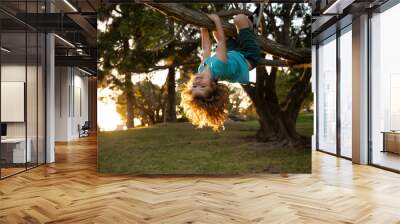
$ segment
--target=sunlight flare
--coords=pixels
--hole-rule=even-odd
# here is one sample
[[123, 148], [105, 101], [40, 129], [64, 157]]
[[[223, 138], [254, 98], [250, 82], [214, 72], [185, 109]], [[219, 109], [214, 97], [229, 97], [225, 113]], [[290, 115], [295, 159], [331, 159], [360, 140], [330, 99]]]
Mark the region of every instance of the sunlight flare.
[[100, 131], [110, 131], [120, 129], [126, 129], [126, 127], [121, 117], [118, 113], [116, 109], [116, 104], [112, 97], [115, 93], [110, 89], [108, 88], [104, 88], [106, 89], [98, 89], [98, 125], [100, 129]]

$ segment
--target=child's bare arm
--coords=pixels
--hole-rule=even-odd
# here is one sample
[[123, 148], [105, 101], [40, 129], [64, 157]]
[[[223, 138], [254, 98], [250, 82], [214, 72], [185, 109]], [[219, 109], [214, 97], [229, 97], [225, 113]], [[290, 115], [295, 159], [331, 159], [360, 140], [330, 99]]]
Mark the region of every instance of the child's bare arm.
[[216, 51], [216, 54], [217, 58], [224, 62], [228, 61], [227, 60], [227, 53], [225, 36], [219, 16], [215, 14], [208, 15], [208, 17], [215, 23], [216, 27], [216, 31], [214, 34], [214, 36], [218, 44]]
[[200, 28], [201, 32], [202, 48], [202, 60], [204, 60], [211, 55], [211, 44], [209, 36], [208, 29], [206, 28]]

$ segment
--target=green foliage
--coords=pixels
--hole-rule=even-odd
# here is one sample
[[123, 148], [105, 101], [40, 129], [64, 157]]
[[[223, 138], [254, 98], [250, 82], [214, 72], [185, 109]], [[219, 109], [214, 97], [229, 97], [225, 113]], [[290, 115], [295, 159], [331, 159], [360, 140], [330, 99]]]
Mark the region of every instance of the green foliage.
[[230, 86], [229, 91], [229, 101], [227, 107], [228, 112], [233, 115], [237, 115], [241, 114], [241, 107], [240, 107], [242, 103], [247, 97], [245, 93], [242, 88], [233, 86]]
[[[175, 41], [189, 40], [194, 40], [194, 36], [198, 31], [185, 25], [174, 23], [172, 19], [158, 12], [143, 4], [123, 4], [110, 6], [104, 5], [99, 11], [99, 22], [106, 22], [106, 29], [98, 34], [99, 68], [99, 79], [100, 87], [107, 87], [116, 90], [122, 90], [122, 94], [118, 98], [118, 106], [117, 110], [124, 118], [128, 110], [132, 110], [135, 116], [148, 124], [159, 122], [163, 112], [158, 112], [153, 116], [149, 115], [149, 108], [157, 107], [157, 111], [163, 111], [164, 103], [151, 101], [165, 97], [165, 91], [158, 90], [154, 92], [151, 98], [142, 99], [143, 95], [147, 96], [150, 89], [154, 90], [154, 84], [151, 89], [147, 83], [140, 83], [135, 86], [131, 82], [131, 75], [135, 73], [149, 73], [160, 62], [170, 62], [178, 67], [182, 64], [189, 62], [198, 62], [195, 49], [197, 48], [199, 43], [194, 41], [190, 44], [175, 44]], [[136, 97], [134, 108], [127, 108], [127, 103], [126, 96], [131, 90]], [[145, 92], [137, 92], [142, 89]]]
[[[134, 101], [133, 110], [135, 117], [140, 120], [142, 126], [145, 125], [150, 125], [164, 121], [163, 120], [163, 110], [165, 103], [165, 99], [162, 93], [163, 89], [156, 85], [152, 83], [148, 78], [135, 84], [133, 88], [134, 90]], [[117, 111], [123, 118], [127, 110], [126, 106], [127, 104], [125, 95], [119, 95], [116, 100]]]
[[[263, 34], [276, 41], [277, 42], [293, 48], [311, 48], [311, 18], [312, 18], [310, 5], [305, 3], [303, 4], [296, 3], [298, 4], [268, 4], [264, 13], [266, 22], [265, 31]], [[300, 96], [296, 95], [290, 95], [290, 89], [303, 79], [305, 79], [304, 69], [294, 68], [290, 68], [286, 69], [282, 69], [277, 71], [275, 75], [275, 91], [280, 104], [283, 105], [288, 102], [292, 101], [292, 99]], [[310, 108], [313, 102], [313, 98], [310, 87], [304, 86], [306, 91], [300, 111]], [[307, 75], [308, 79], [311, 77]]]
[[310, 4], [304, 3], [296, 3], [290, 4], [286, 4], [268, 4], [265, 9], [267, 34], [270, 35], [272, 39], [280, 43], [285, 44], [293, 48], [311, 48], [311, 21], [312, 17]]
[[[278, 98], [279, 102], [282, 103], [287, 99], [288, 95], [288, 90], [297, 82], [299, 78], [302, 74], [304, 72], [303, 69], [290, 69], [286, 71], [284, 70], [278, 70], [276, 77], [276, 91]], [[313, 96], [311, 92], [311, 90], [303, 103], [302, 109], [306, 110], [306, 109], [310, 108], [313, 102]]]
[[165, 98], [162, 93], [163, 89], [156, 85], [151, 82], [151, 81], [147, 79], [142, 81], [137, 84], [137, 89], [135, 92], [136, 99], [135, 102], [135, 107], [136, 111], [135, 114], [142, 122], [142, 124], [146, 124], [150, 125], [164, 121], [163, 120], [164, 114]]
[[[98, 47], [100, 62], [99, 66], [108, 76], [112, 76], [111, 70], [116, 69], [119, 74], [131, 73], [142, 70], [157, 63], [163, 57], [156, 57], [157, 55], [151, 52], [146, 52], [145, 49], [151, 49], [161, 44], [165, 41], [171, 38], [168, 29], [163, 29], [166, 24], [166, 17], [157, 12], [149, 9], [144, 4], [124, 4], [120, 5], [115, 5], [113, 9], [106, 5], [100, 9], [99, 18], [100, 22], [112, 21], [107, 24], [105, 32], [98, 32]], [[107, 77], [102, 76], [103, 79]]]
[[[156, 52], [150, 50], [171, 39], [172, 37], [169, 31], [165, 28], [167, 21], [166, 17], [142, 4], [126, 4], [109, 6], [105, 4], [99, 9], [99, 21], [107, 24], [104, 32], [98, 32], [99, 70], [99, 75], [98, 79], [101, 87], [107, 87], [116, 90], [122, 90], [122, 94], [117, 99], [117, 110], [123, 118], [127, 115], [127, 111], [130, 110], [139, 119], [145, 124], [160, 122], [160, 114], [153, 111], [162, 111], [159, 107], [162, 103], [152, 102], [143, 98], [143, 95], [148, 96], [149, 91], [157, 97], [161, 96], [161, 90], [155, 90], [145, 83], [139, 83], [135, 87], [131, 81], [132, 73], [141, 73], [154, 65], [164, 58], [165, 50]], [[127, 108], [127, 103], [126, 96], [131, 91], [135, 97], [132, 108]]]

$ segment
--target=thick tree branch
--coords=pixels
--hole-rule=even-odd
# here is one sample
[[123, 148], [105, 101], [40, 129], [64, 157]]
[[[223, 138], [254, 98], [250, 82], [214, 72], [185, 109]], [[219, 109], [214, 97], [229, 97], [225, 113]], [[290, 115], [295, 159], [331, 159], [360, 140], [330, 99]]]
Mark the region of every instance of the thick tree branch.
[[261, 58], [258, 66], [264, 66], [281, 67], [289, 67], [293, 65], [288, 62], [284, 60], [273, 60], [262, 58]]
[[156, 65], [141, 69], [135, 69], [130, 71], [133, 73], [138, 73], [136, 74], [146, 73], [155, 72], [153, 71], [168, 69], [173, 67], [186, 66], [196, 66], [200, 63], [186, 62], [184, 63], [176, 63], [169, 65], [156, 66]]
[[[190, 24], [201, 27], [206, 27], [210, 29], [215, 29], [214, 23], [203, 13], [195, 10], [190, 9], [180, 4], [174, 3], [145, 3], [152, 7], [169, 16], [171, 16], [177, 19]], [[269, 39], [257, 35], [257, 40], [262, 50], [269, 54], [292, 61], [292, 63], [309, 63], [311, 60], [311, 53], [310, 49], [298, 51], [287, 46], [278, 43]], [[236, 36], [236, 29], [234, 25], [224, 21], [222, 21], [222, 26], [226, 35], [229, 36]]]
[[248, 16], [251, 16], [253, 13], [251, 11], [238, 9], [233, 9], [229, 10], [223, 10], [216, 13], [218, 16], [223, 17], [229, 17], [234, 16], [238, 14], [244, 14]]

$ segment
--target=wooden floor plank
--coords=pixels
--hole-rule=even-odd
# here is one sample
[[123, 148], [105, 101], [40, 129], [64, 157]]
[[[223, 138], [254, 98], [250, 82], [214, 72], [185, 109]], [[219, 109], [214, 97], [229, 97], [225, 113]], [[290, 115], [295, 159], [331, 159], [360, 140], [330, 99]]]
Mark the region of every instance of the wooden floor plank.
[[0, 223], [180, 223], [389, 223], [400, 223], [400, 175], [368, 166], [355, 165], [348, 161], [318, 152], [313, 152], [313, 174], [288, 175], [288, 177], [267, 174], [235, 177], [137, 177], [108, 175], [96, 173], [96, 137], [89, 137], [75, 142], [56, 144], [56, 163], [36, 168], [4, 180], [0, 181]]

